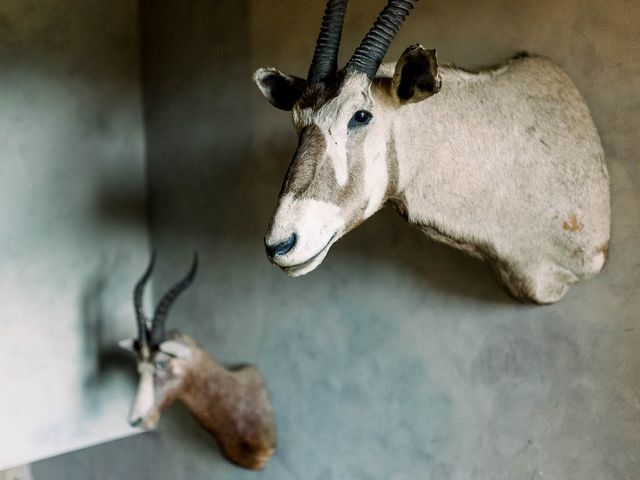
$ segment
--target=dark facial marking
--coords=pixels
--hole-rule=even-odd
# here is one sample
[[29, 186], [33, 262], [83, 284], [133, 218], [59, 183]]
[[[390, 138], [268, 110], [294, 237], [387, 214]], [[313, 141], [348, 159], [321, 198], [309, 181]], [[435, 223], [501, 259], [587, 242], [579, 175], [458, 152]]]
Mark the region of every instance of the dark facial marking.
[[362, 220], [362, 214], [366, 207], [366, 202], [358, 202], [358, 197], [362, 195], [364, 184], [364, 141], [366, 137], [364, 133], [352, 135], [347, 139], [348, 171], [349, 177], [345, 186], [341, 187], [337, 184], [333, 161], [326, 156], [326, 140], [322, 131], [315, 124], [304, 128], [300, 136], [299, 143], [282, 188], [280, 195], [291, 194], [297, 199], [312, 199], [331, 203], [339, 206], [345, 211], [345, 218], [353, 219], [349, 229], [359, 224]]
[[310, 125], [302, 130], [299, 140], [298, 145], [281, 190], [281, 196], [287, 193], [292, 194], [297, 198], [303, 196], [307, 197], [307, 191], [311, 188], [318, 171], [318, 166], [325, 160], [326, 144], [324, 136], [319, 128], [315, 125]]
[[385, 194], [385, 201], [393, 197], [398, 193], [399, 181], [399, 170], [396, 152], [395, 138], [392, 133], [387, 141], [386, 160], [387, 165], [388, 185]]
[[347, 140], [348, 170], [349, 177], [347, 183], [331, 201], [341, 206], [346, 220], [345, 231], [349, 231], [361, 224], [364, 219], [364, 212], [368, 203], [368, 198], [364, 198], [364, 185], [365, 167], [364, 144], [366, 137], [366, 132], [362, 131], [353, 135], [349, 135]]

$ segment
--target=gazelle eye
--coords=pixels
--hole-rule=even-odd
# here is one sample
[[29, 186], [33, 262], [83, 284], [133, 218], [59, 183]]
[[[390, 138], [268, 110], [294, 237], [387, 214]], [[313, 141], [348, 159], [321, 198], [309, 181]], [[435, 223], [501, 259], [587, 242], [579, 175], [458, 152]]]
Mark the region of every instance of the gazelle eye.
[[350, 120], [348, 125], [348, 129], [351, 129], [367, 125], [371, 120], [373, 116], [371, 113], [365, 110], [357, 110], [354, 114]]

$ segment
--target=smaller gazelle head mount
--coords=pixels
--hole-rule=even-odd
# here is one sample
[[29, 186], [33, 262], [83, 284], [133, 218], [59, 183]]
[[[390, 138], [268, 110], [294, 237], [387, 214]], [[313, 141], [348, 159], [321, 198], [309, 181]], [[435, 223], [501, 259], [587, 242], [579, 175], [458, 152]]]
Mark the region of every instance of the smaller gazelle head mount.
[[187, 274], [167, 291], [160, 300], [151, 319], [145, 315], [143, 305], [144, 288], [150, 277], [155, 263], [156, 255], [154, 251], [146, 271], [135, 285], [133, 297], [137, 326], [137, 338], [120, 341], [120, 347], [135, 353], [140, 377], [138, 389], [130, 414], [129, 421], [132, 426], [140, 426], [144, 428], [154, 428], [159, 420], [161, 410], [175, 399], [183, 381], [187, 363], [192, 356], [193, 344], [187, 336], [176, 332], [168, 333], [165, 328], [168, 311], [180, 294], [190, 286], [196, 275], [198, 264], [198, 255], [194, 253], [192, 264]]

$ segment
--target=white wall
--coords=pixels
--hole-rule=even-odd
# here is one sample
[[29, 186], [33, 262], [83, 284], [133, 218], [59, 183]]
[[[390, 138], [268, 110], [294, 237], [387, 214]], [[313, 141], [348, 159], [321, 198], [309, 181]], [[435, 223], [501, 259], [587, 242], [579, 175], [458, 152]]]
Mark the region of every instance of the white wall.
[[113, 350], [115, 340], [135, 331], [130, 291], [148, 255], [145, 209], [144, 141], [139, 76], [136, 1], [111, 2], [79, 0], [51, 1], [3, 0], [0, 4], [0, 290], [2, 345], [0, 349], [0, 468], [78, 448], [132, 432], [125, 420], [130, 397], [132, 360], [127, 358], [126, 367], [111, 362], [120, 358]]

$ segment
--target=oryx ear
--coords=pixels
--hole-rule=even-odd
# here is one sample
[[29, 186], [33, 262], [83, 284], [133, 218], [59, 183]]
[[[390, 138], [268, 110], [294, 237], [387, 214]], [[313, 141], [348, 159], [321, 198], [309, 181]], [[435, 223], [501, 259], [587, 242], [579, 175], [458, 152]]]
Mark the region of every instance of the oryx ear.
[[119, 347], [123, 348], [125, 350], [132, 352], [135, 350], [134, 347], [135, 340], [132, 338], [127, 338], [129, 339], [124, 339], [119, 341], [118, 343]]
[[283, 110], [291, 110], [299, 98], [306, 84], [306, 80], [293, 76], [285, 74], [274, 68], [260, 68], [253, 74], [253, 79], [261, 92], [267, 100], [276, 107]]
[[192, 356], [192, 352], [190, 348], [186, 345], [177, 341], [173, 340], [169, 340], [162, 342], [159, 346], [159, 350], [171, 356], [181, 359], [187, 359]]
[[441, 87], [441, 78], [439, 74], [435, 49], [426, 50], [423, 46], [417, 44], [411, 46], [406, 49], [400, 58], [397, 63], [392, 81], [392, 94], [400, 104], [405, 104], [418, 102], [427, 98], [438, 92]]

